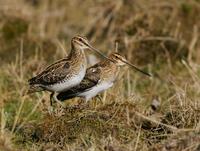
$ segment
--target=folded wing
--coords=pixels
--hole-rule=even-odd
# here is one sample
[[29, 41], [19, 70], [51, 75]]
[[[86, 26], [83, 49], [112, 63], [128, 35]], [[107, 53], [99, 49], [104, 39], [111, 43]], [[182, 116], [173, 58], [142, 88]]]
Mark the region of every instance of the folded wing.
[[61, 101], [62, 101], [76, 97], [79, 94], [89, 90], [96, 85], [97, 85], [100, 79], [100, 67], [99, 67], [95, 65], [87, 69], [86, 74], [84, 78], [79, 85], [76, 86], [64, 92], [62, 92], [57, 95], [57, 99]]
[[57, 83], [65, 79], [68, 74], [70, 69], [69, 62], [68, 63], [67, 59], [63, 59], [59, 61], [58, 61], [50, 66], [46, 68], [46, 69], [36, 76], [32, 78], [28, 81], [30, 85], [38, 84], [43, 85], [49, 85]]

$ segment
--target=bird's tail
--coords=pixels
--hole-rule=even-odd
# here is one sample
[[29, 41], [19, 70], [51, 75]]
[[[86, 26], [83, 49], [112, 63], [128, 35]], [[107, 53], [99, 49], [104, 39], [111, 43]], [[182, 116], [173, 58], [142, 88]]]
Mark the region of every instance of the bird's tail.
[[37, 85], [30, 85], [28, 91], [24, 93], [26, 94], [23, 95], [28, 95], [35, 92], [39, 92], [44, 90], [45, 89]]

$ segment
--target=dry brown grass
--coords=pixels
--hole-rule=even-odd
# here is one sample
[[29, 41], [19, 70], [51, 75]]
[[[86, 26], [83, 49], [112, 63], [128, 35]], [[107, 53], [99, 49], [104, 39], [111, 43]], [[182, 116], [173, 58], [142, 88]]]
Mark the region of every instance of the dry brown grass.
[[[66, 0], [55, 1], [47, 0], [7, 0], [0, 3], [0, 95], [1, 123], [0, 144], [0, 150], [6, 151], [21, 150], [45, 151], [64, 150], [77, 150], [122, 151], [126, 150], [179, 151], [185, 150], [197, 151], [200, 147], [200, 80], [199, 76], [200, 70], [199, 66], [200, 46], [199, 38], [200, 16], [200, 0], [182, 1], [169, 0], [165, 1], [151, 0], [124, 0], [113, 2], [109, 0], [95, 1], [87, 0], [83, 2]], [[53, 114], [48, 114], [49, 100], [48, 93], [37, 93], [30, 96], [22, 96], [27, 87], [27, 79], [37, 73], [41, 68], [66, 55], [70, 49], [70, 38], [77, 34], [86, 35], [93, 45], [106, 53], [113, 51], [117, 43], [118, 51], [126, 56], [133, 63], [153, 73], [154, 77], [150, 79], [126, 68], [122, 70], [118, 80], [113, 88], [89, 102], [88, 106], [76, 107], [78, 99], [67, 101], [65, 110], [58, 105]]]

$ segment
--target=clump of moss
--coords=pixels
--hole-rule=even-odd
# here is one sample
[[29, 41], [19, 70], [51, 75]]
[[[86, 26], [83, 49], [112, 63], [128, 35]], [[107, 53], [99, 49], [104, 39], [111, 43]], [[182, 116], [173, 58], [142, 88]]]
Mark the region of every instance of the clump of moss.
[[81, 135], [83, 137], [92, 138], [92, 137], [101, 139], [109, 136], [110, 135], [117, 139], [119, 141], [124, 143], [128, 143], [130, 141], [135, 137], [135, 133], [130, 129], [134, 128], [125, 123], [121, 122], [121, 124], [117, 124], [120, 120], [121, 116], [126, 116], [126, 112], [119, 112], [112, 120], [112, 116], [108, 114], [110, 107], [108, 104], [108, 108], [102, 107], [104, 108], [99, 108], [99, 110], [95, 112], [91, 112], [90, 107], [88, 111], [88, 109], [75, 109], [77, 110], [66, 109], [60, 117], [53, 115], [46, 114], [42, 122], [33, 124], [29, 124], [21, 129], [20, 133], [18, 134], [22, 136], [21, 142], [28, 141], [26, 140], [37, 142], [49, 142], [57, 144], [60, 143], [64, 144], [69, 143], [67, 144], [73, 143], [80, 140]]

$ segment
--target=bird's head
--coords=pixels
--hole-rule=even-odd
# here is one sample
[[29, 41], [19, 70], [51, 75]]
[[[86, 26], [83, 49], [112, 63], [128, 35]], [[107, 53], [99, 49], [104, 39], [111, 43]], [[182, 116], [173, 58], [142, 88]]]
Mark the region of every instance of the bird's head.
[[127, 62], [126, 58], [121, 55], [118, 53], [113, 53], [109, 55], [109, 57], [112, 61], [113, 62], [117, 65], [120, 66], [126, 65], [125, 61], [126, 62]]
[[152, 76], [148, 73], [143, 71], [134, 65], [127, 61], [127, 59], [118, 53], [115, 52], [115, 53], [110, 54], [109, 56], [109, 60], [116, 64], [118, 66], [122, 66], [126, 64], [130, 66], [136, 70], [148, 76]]
[[76, 49], [81, 49], [82, 50], [89, 49], [94, 51], [105, 58], [110, 59], [103, 54], [97, 49], [92, 46], [87, 39], [88, 38], [86, 38], [82, 36], [76, 36], [74, 37], [73, 37], [71, 41], [72, 45], [72, 47], [74, 47]]
[[77, 36], [73, 37], [71, 42], [73, 43], [71, 44], [77, 48], [81, 49], [85, 50], [83, 49], [88, 49], [89, 48], [90, 50], [90, 45], [88, 40], [87, 39], [87, 38], [80, 36]]

